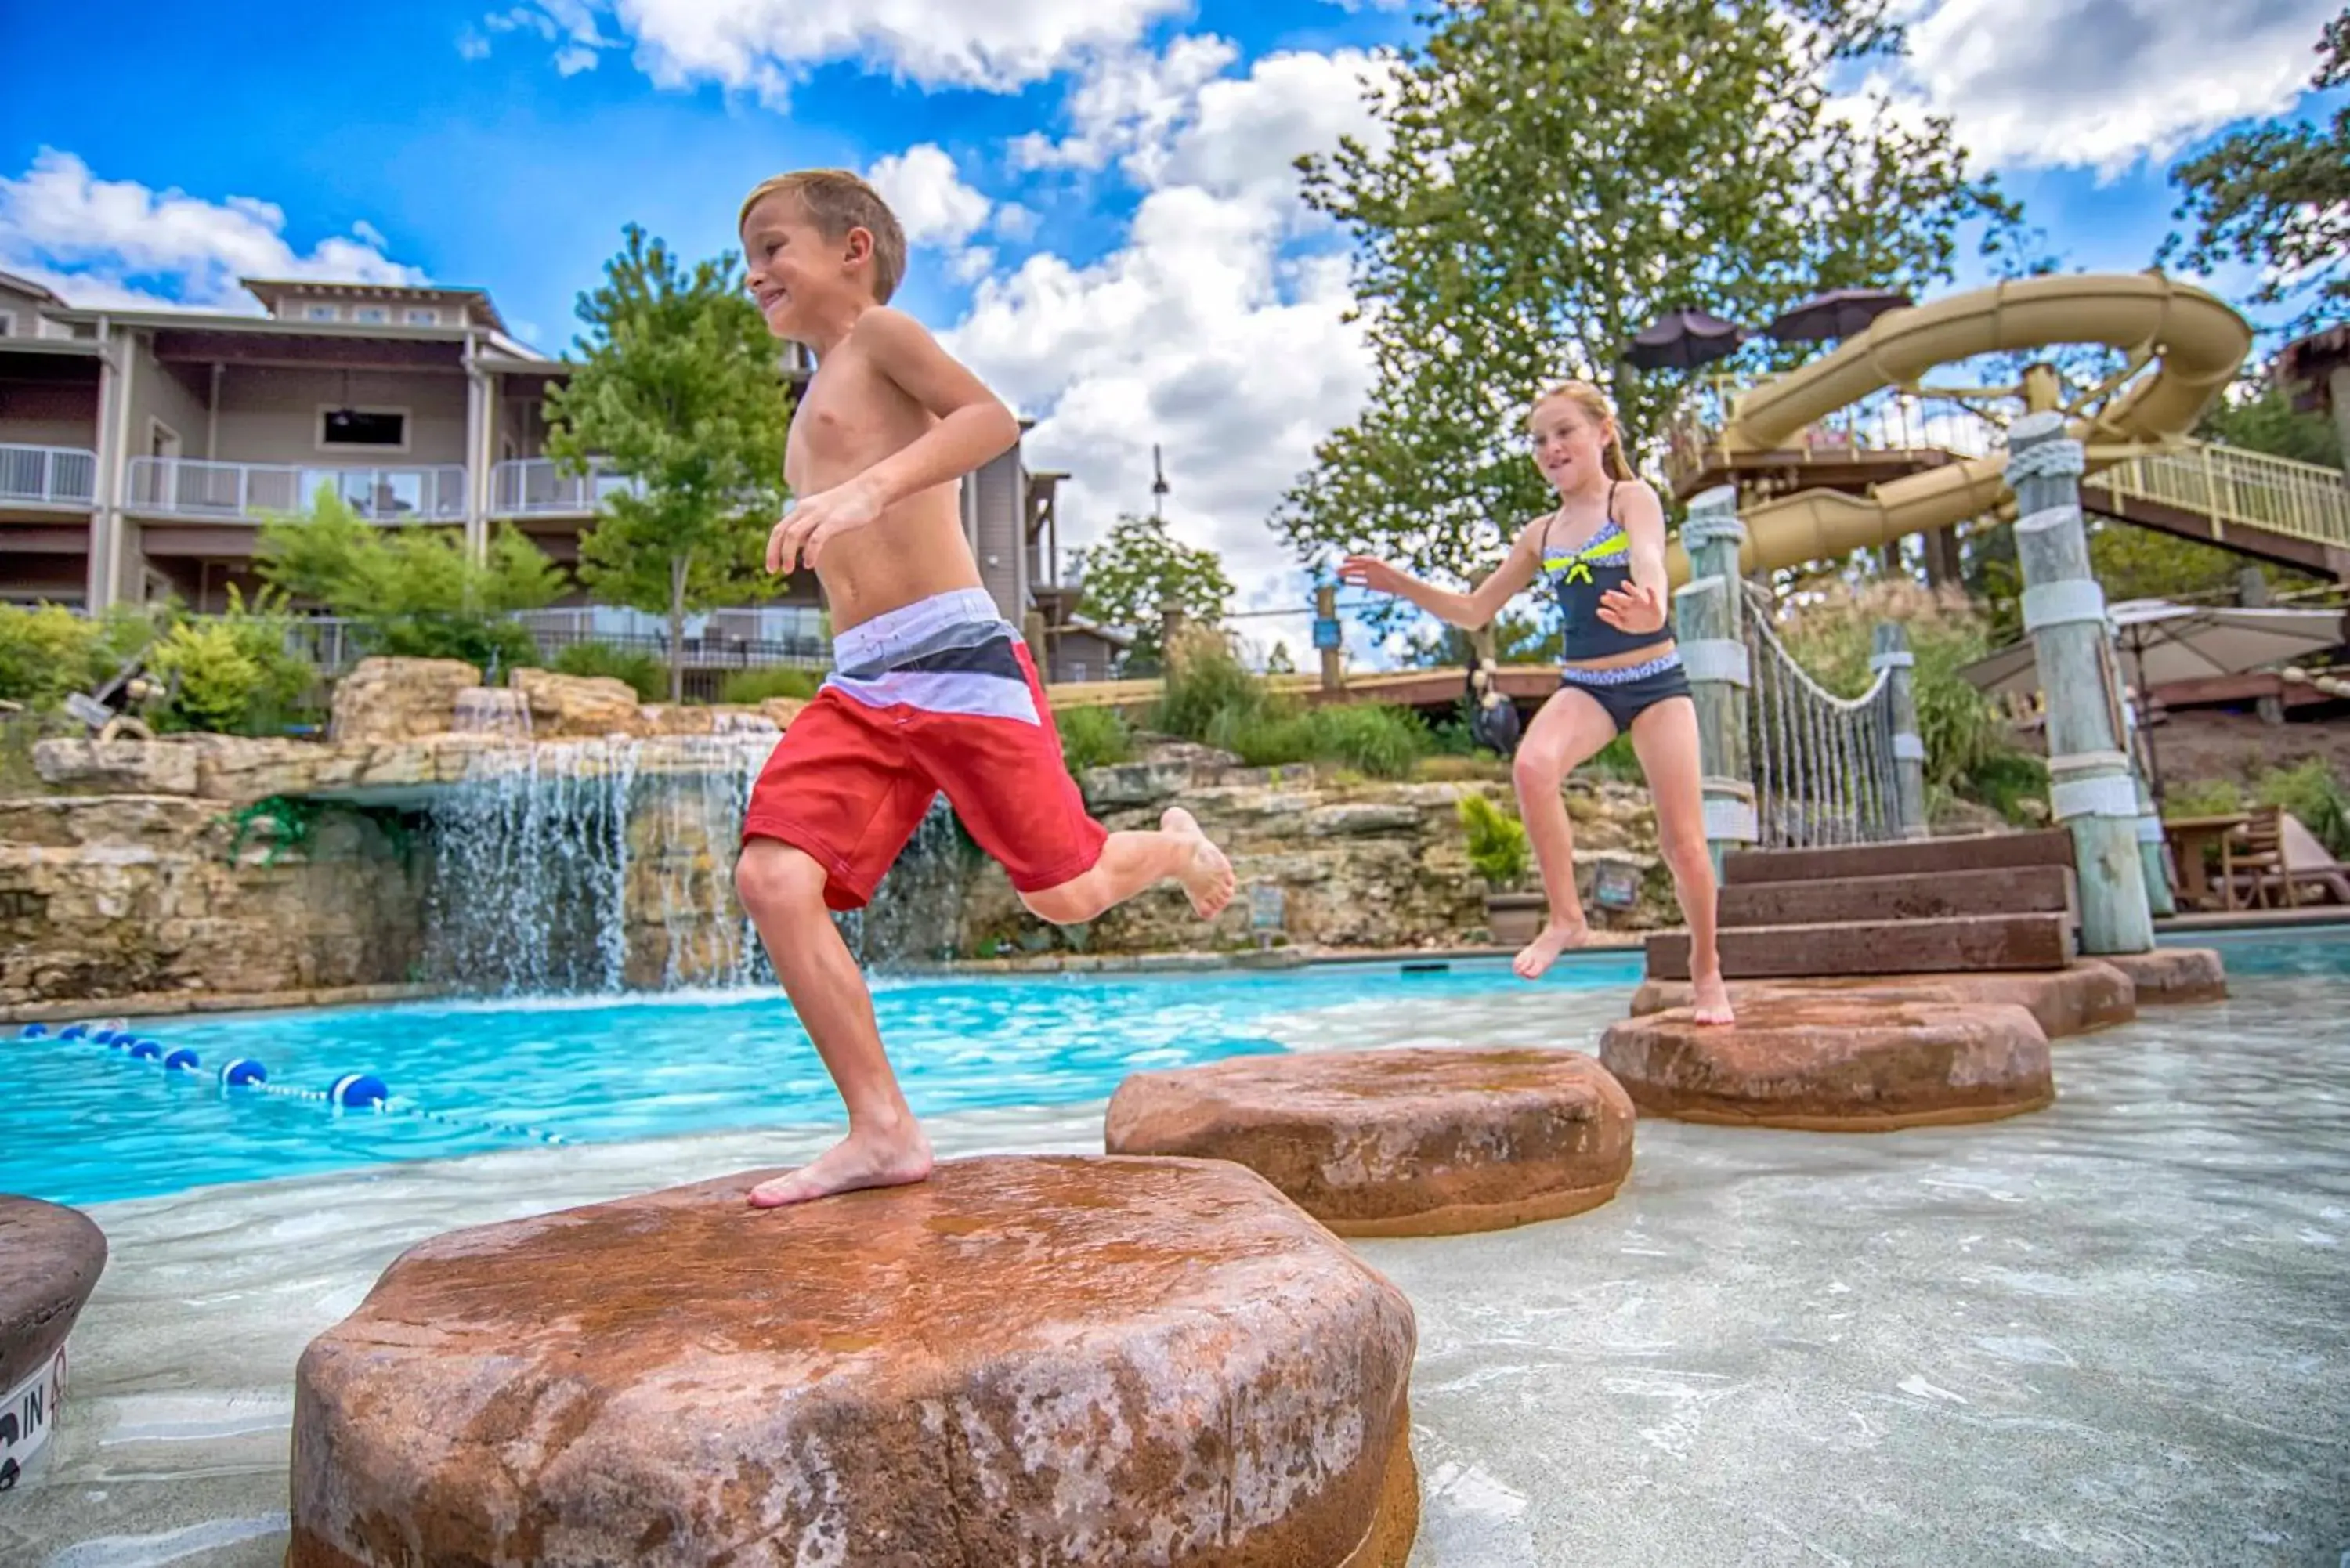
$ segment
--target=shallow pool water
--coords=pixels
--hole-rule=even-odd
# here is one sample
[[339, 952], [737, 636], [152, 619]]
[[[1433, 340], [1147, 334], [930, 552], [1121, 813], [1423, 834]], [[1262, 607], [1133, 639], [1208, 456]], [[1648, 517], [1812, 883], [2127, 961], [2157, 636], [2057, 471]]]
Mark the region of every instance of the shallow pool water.
[[[0, 1040], [11, 1091], [0, 1099], [0, 1189], [80, 1204], [400, 1160], [445, 1158], [552, 1140], [602, 1143], [698, 1132], [837, 1121], [840, 1106], [820, 1061], [779, 991], [436, 1004], [154, 1021], [139, 1033], [198, 1055], [198, 1071], [170, 1071], [98, 1044], [49, 1038]], [[877, 987], [876, 1008], [890, 1057], [918, 1115], [1006, 1106], [1066, 1105], [1106, 1097], [1127, 1074], [1284, 1048], [1274, 1033], [1284, 1017], [1337, 1006], [1372, 1013], [1383, 1003], [1440, 1003], [1526, 987], [1496, 961], [1427, 968], [1399, 964], [1322, 966], [1298, 971], [905, 981]], [[372, 1074], [392, 1093], [392, 1112], [338, 1112], [316, 1100], [220, 1085], [217, 1069], [238, 1058], [263, 1063], [276, 1088], [323, 1092], [346, 1074]], [[1563, 963], [1535, 989], [1551, 995], [1631, 982], [1640, 960], [1629, 952]]]

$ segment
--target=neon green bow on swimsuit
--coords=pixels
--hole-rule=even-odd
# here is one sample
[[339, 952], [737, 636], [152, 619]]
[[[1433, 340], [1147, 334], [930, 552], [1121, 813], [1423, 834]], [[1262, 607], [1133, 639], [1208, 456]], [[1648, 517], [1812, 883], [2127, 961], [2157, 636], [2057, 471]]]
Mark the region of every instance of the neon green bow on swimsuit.
[[1629, 537], [1619, 529], [1608, 527], [1605, 535], [1578, 551], [1544, 555], [1542, 564], [1545, 573], [1564, 573], [1563, 583], [1593, 582], [1592, 566], [1624, 556], [1629, 550]]

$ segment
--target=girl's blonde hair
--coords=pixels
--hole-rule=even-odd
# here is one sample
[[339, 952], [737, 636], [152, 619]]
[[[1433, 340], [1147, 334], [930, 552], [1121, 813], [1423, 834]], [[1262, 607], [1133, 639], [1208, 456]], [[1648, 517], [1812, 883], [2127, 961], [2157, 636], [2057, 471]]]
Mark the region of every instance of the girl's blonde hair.
[[1605, 428], [1606, 433], [1603, 448], [1603, 471], [1610, 480], [1627, 481], [1636, 477], [1623, 447], [1612, 401], [1597, 385], [1584, 379], [1565, 379], [1552, 386], [1536, 400], [1527, 417], [1549, 402], [1562, 399], [1571, 401], [1593, 422]]

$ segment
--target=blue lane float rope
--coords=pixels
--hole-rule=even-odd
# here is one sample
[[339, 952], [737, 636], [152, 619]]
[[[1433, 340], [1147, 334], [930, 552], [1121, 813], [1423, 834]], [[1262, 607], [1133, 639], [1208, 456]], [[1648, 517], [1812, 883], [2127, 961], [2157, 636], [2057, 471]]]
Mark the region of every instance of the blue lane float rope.
[[[344, 1074], [324, 1091], [271, 1083], [265, 1064], [251, 1058], [235, 1058], [220, 1066], [213, 1075], [223, 1091], [244, 1089], [277, 1097], [328, 1105], [341, 1110], [366, 1110], [427, 1120], [454, 1128], [517, 1137], [554, 1147], [566, 1147], [570, 1141], [558, 1133], [524, 1124], [457, 1116], [430, 1109], [402, 1096], [394, 1096], [380, 1078], [369, 1074]], [[114, 1020], [95, 1030], [81, 1023], [66, 1026], [54, 1038], [104, 1044], [137, 1060], [156, 1062], [166, 1070], [197, 1073], [203, 1066], [198, 1053], [110, 1027]], [[23, 1040], [49, 1038], [46, 1025], [26, 1024], [18, 1033]]]

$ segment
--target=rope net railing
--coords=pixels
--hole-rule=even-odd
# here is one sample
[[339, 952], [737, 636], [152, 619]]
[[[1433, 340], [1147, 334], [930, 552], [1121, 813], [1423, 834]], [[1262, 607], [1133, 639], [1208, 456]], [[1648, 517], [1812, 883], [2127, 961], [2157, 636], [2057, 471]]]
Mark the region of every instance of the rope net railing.
[[1806, 847], [1891, 840], [1901, 836], [1890, 671], [1880, 667], [1866, 692], [1850, 699], [1835, 696], [1807, 673], [1773, 630], [1771, 597], [1749, 585], [1744, 639], [1749, 651], [1749, 742], [1760, 848]]

